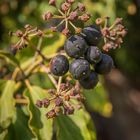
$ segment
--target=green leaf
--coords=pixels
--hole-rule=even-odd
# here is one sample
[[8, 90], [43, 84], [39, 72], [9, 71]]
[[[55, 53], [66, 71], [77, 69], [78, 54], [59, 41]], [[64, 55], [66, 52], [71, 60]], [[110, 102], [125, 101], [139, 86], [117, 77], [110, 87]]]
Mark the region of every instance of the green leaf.
[[96, 89], [90, 90], [84, 90], [83, 92], [86, 99], [86, 103], [89, 108], [94, 111], [96, 111], [103, 115], [103, 116], [108, 117], [111, 115], [112, 111], [112, 105], [109, 101], [108, 96], [108, 94], [106, 90], [103, 86], [102, 84], [98, 84], [95, 88]]
[[96, 140], [96, 135], [92, 120], [91, 119], [89, 115], [86, 111], [81, 109], [81, 110], [75, 112], [75, 114], [70, 116], [63, 116], [65, 115], [59, 116], [57, 119], [56, 117], [57, 134], [57, 140], [65, 140], [67, 137], [67, 140]]
[[13, 97], [14, 92], [16, 83], [14, 81], [8, 80], [10, 81], [7, 81], [4, 88], [2, 94], [1, 92], [0, 103], [0, 127], [2, 127], [4, 129], [8, 127], [12, 121], [13, 116], [15, 112], [15, 101]]
[[7, 62], [9, 62], [15, 66], [17, 66], [18, 65], [19, 67], [19, 61], [11, 54], [10, 53], [6, 51], [0, 50], [0, 57], [4, 58]]
[[[20, 140], [18, 139], [22, 140], [26, 140], [24, 139], [29, 140], [37, 140], [32, 133], [28, 126], [28, 123], [29, 117], [25, 116], [26, 115], [22, 112], [21, 108], [17, 107], [15, 117], [15, 122], [13, 123], [13, 127], [15, 135], [15, 136], [14, 140]], [[13, 140], [12, 138], [11, 140]]]
[[4, 140], [4, 139], [8, 132], [7, 128], [6, 130], [5, 130], [1, 132], [0, 133], [0, 140]]
[[48, 74], [46, 73], [40, 72], [36, 72], [38, 73], [33, 74], [30, 76], [30, 80], [31, 84], [38, 86], [45, 89], [49, 89], [54, 87], [54, 85], [53, 85], [48, 77]]
[[26, 140], [24, 139], [29, 140], [37, 140], [37, 138], [35, 138], [28, 126], [28, 123], [29, 117], [27, 117], [21, 109], [22, 108], [18, 107], [16, 108], [16, 112], [14, 116], [14, 120], [13, 122], [8, 129], [8, 134], [6, 136], [5, 140], [20, 140], [18, 139], [22, 140]]
[[1, 95], [6, 83], [6, 80], [2, 80], [4, 79], [0, 80], [0, 97]]
[[53, 38], [46, 38], [45, 42], [44, 43], [44, 48], [42, 50], [43, 54], [47, 55], [45, 56], [56, 53], [58, 49], [64, 45], [65, 40], [65, 36], [64, 36], [60, 34], [55, 34]]
[[44, 108], [38, 109], [35, 105], [37, 100], [40, 100], [46, 97], [46, 93], [41, 88], [36, 86], [32, 86], [31, 88], [30, 86], [30, 90], [25, 91], [24, 95], [29, 101], [28, 110], [30, 115], [29, 126], [38, 138], [40, 140], [51, 140], [52, 138], [52, 128], [53, 130], [52, 125], [53, 121], [52, 119], [48, 120], [45, 115], [46, 113], [46, 109]]

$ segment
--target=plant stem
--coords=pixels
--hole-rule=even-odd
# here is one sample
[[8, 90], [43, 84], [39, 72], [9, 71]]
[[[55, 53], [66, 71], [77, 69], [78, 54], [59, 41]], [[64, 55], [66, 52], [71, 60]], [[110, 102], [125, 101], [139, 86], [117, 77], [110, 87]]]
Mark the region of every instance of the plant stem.
[[24, 81], [28, 89], [31, 91], [32, 88], [31, 87], [30, 81], [27, 79], [25, 80]]
[[49, 78], [57, 90], [57, 83], [55, 79], [52, 75], [51, 73], [50, 75], [48, 68], [44, 65], [42, 63], [42, 67], [46, 73], [47, 73]]
[[37, 60], [34, 64], [33, 64], [25, 71], [26, 75], [29, 75], [32, 71], [33, 70], [42, 62], [42, 59]]
[[60, 90], [60, 88], [62, 80], [62, 76], [60, 76], [58, 80], [57, 89], [57, 94]]
[[22, 82], [17, 82], [15, 88], [15, 92], [17, 92], [22, 85]]
[[68, 16], [69, 15], [71, 11], [71, 6], [68, 10], [68, 12], [64, 15]]
[[63, 16], [66, 15], [59, 9], [58, 8], [58, 12]]
[[55, 19], [64, 19], [65, 16], [54, 15], [52, 18]]
[[[43, 39], [41, 36], [38, 42], [37, 48], [36, 49], [40, 51]], [[34, 56], [33, 63], [34, 63], [37, 58], [38, 54], [39, 54], [37, 50]]]
[[17, 75], [19, 71], [19, 68], [16, 68], [13, 73], [12, 76], [12, 78], [10, 79], [15, 80]]
[[77, 27], [70, 21], [69, 20], [70, 25], [75, 29], [77, 29]]
[[106, 28], [108, 28], [109, 24], [109, 17], [105, 17], [105, 23], [104, 28], [108, 27]]
[[26, 99], [15, 99], [16, 104], [28, 104], [28, 100]]
[[65, 28], [68, 29], [68, 19], [66, 19], [65, 24]]

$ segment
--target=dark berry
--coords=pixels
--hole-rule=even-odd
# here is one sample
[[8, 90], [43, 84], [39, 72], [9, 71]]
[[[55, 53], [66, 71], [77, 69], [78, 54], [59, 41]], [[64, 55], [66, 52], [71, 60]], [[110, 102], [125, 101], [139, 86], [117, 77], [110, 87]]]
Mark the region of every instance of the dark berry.
[[83, 59], [77, 59], [73, 61], [70, 65], [70, 72], [75, 79], [83, 79], [89, 76], [90, 72], [90, 65], [88, 61]]
[[100, 62], [95, 65], [95, 71], [100, 74], [108, 74], [111, 70], [113, 67], [113, 62], [112, 58], [108, 55], [104, 54], [102, 54], [102, 58]]
[[66, 52], [70, 57], [74, 58], [78, 58], [82, 56], [83, 56], [83, 55], [85, 52], [87, 48], [87, 45], [85, 41], [81, 36], [75, 35], [73, 36], [71, 36], [66, 42], [64, 46], [64, 48]]
[[89, 61], [92, 65], [93, 62], [95, 64], [99, 62], [100, 60], [101, 62], [102, 54], [100, 50], [98, 50], [100, 49], [94, 46], [92, 46], [88, 48], [85, 54], [85, 59]]
[[69, 62], [67, 58], [68, 57], [66, 57], [63, 55], [58, 55], [53, 58], [52, 59], [50, 63], [50, 69], [53, 74], [57, 76], [61, 76], [65, 74], [65, 72], [66, 74], [69, 68]]
[[100, 40], [102, 35], [101, 32], [97, 27], [98, 26], [92, 25], [91, 26], [85, 27], [82, 32], [81, 34], [89, 45], [93, 45], [93, 46], [98, 44]]
[[93, 71], [91, 71], [90, 75], [88, 75], [90, 76], [84, 79], [79, 81], [81, 86], [86, 89], [93, 89], [97, 84], [99, 80], [98, 77], [97, 73]]

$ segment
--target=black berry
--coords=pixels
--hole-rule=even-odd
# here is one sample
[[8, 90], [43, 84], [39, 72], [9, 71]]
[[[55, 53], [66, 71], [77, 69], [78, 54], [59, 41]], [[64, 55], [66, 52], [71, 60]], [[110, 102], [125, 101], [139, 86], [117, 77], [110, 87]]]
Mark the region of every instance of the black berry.
[[82, 56], [83, 56], [83, 55], [85, 52], [87, 48], [87, 45], [85, 41], [81, 36], [75, 35], [73, 36], [71, 36], [66, 42], [64, 46], [64, 48], [66, 52], [70, 57], [74, 58], [78, 58]]
[[97, 73], [93, 71], [91, 71], [90, 75], [86, 78], [79, 81], [81, 86], [86, 89], [93, 89], [97, 84], [99, 80], [98, 77]]
[[96, 47], [94, 46], [92, 46], [88, 48], [85, 54], [85, 59], [89, 61], [92, 65], [93, 62], [95, 64], [99, 62], [100, 60], [101, 62], [102, 55], [101, 51]]
[[53, 58], [52, 59], [50, 63], [50, 69], [53, 74], [57, 76], [61, 76], [68, 72], [69, 66], [69, 62], [67, 58], [68, 57], [66, 57], [63, 55], [58, 55]]
[[88, 61], [83, 59], [77, 59], [73, 61], [70, 65], [70, 71], [72, 75], [75, 79], [83, 79], [89, 76], [90, 72], [90, 65]]
[[97, 26], [93, 25], [90, 26], [86, 27], [85, 27], [82, 32], [81, 34], [86, 41], [88, 45], [93, 45], [93, 46], [98, 44], [100, 40], [102, 35], [100, 30], [99, 30]]
[[108, 74], [111, 70], [113, 67], [113, 62], [112, 58], [108, 55], [104, 54], [102, 54], [102, 58], [100, 62], [95, 65], [95, 71], [100, 74]]

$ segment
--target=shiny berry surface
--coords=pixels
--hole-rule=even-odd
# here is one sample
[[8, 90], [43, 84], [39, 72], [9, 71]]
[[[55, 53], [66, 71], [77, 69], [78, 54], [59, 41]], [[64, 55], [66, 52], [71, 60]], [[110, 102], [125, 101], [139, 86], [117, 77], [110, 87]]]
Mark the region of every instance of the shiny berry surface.
[[90, 72], [90, 65], [88, 61], [83, 59], [77, 59], [73, 61], [70, 65], [70, 73], [72, 74], [73, 78], [78, 79], [83, 79], [89, 76]]
[[93, 45], [93, 46], [98, 44], [102, 36], [101, 31], [96, 27], [98, 26], [92, 25], [91, 26], [85, 27], [82, 32], [81, 34], [86, 41], [88, 45]]
[[111, 70], [113, 67], [113, 61], [111, 57], [109, 55], [103, 54], [102, 56], [102, 60], [98, 63], [95, 65], [95, 71], [100, 74], [108, 74]]
[[81, 36], [75, 35], [73, 36], [71, 36], [66, 42], [64, 46], [64, 48], [66, 52], [70, 57], [74, 58], [78, 58], [82, 56], [83, 56], [83, 55], [85, 52], [87, 48], [87, 45], [85, 41]]
[[67, 58], [68, 57], [66, 57], [63, 55], [58, 55], [53, 58], [52, 59], [50, 63], [50, 70], [53, 74], [57, 76], [61, 76], [67, 73], [69, 68], [69, 62]]
[[85, 59], [89, 61], [91, 64], [95, 64], [101, 61], [102, 57], [102, 54], [98, 47], [94, 46], [90, 46], [87, 50], [85, 54]]
[[93, 89], [97, 84], [99, 80], [97, 73], [93, 71], [91, 71], [90, 75], [86, 78], [79, 81], [81, 86], [85, 89]]

